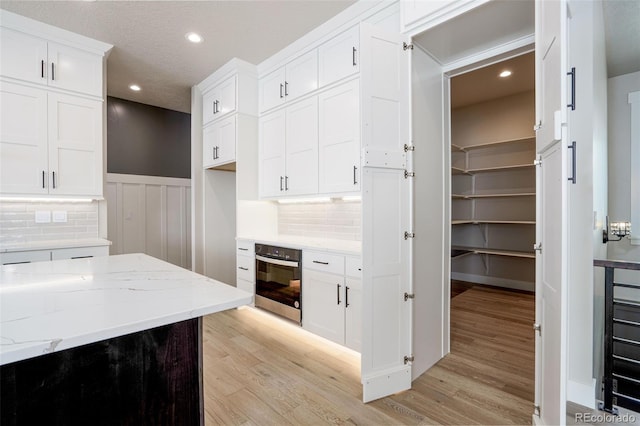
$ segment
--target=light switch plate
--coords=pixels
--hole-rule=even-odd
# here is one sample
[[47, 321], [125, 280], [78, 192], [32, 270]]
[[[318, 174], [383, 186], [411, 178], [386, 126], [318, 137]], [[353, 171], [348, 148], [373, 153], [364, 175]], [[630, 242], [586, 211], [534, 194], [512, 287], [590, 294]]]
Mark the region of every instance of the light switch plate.
[[35, 222], [38, 223], [50, 223], [51, 221], [51, 211], [35, 211]]
[[52, 212], [53, 218], [53, 222], [60, 223], [66, 223], [67, 221], [67, 211], [63, 210], [59, 211], [54, 211]]

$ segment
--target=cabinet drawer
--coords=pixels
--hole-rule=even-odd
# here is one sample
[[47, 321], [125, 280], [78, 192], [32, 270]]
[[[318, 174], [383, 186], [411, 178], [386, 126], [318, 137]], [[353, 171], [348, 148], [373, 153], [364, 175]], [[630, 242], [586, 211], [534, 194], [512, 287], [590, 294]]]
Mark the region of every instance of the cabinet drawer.
[[[237, 281], [236, 287], [239, 289], [246, 291], [252, 294], [253, 295], [255, 295], [255, 283], [251, 282], [238, 278]], [[253, 299], [252, 302], [253, 304]]]
[[237, 254], [240, 255], [245, 256], [249, 256], [253, 257], [255, 254], [255, 245], [254, 241], [244, 240], [238, 240], [237, 243]]
[[78, 258], [87, 258], [103, 256], [109, 256], [109, 246], [99, 246], [97, 247], [92, 247], [72, 248], [60, 249], [52, 250], [51, 255], [51, 260], [75, 259]]
[[346, 276], [360, 278], [362, 274], [362, 265], [361, 258], [357, 257], [347, 256], [346, 259]]
[[343, 275], [345, 271], [345, 260], [344, 256], [321, 252], [305, 251], [303, 253], [303, 267], [305, 268], [334, 274]]
[[51, 261], [51, 250], [45, 250], [43, 251], [34, 251], [16, 252], [0, 253], [0, 264], [4, 265], [11, 264], [29, 263], [33, 262], [44, 261]]
[[240, 279], [251, 282], [255, 282], [255, 260], [253, 257], [243, 256], [237, 256], [237, 278]]

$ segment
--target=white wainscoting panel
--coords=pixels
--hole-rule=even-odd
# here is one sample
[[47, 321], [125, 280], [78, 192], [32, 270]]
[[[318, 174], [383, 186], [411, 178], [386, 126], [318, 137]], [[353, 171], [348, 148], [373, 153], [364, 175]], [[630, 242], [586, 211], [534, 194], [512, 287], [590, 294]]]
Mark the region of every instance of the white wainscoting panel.
[[120, 254], [141, 252], [185, 268], [191, 269], [191, 226], [190, 222], [191, 196], [191, 179], [108, 173], [105, 195], [108, 207], [108, 238], [112, 241], [111, 254]]

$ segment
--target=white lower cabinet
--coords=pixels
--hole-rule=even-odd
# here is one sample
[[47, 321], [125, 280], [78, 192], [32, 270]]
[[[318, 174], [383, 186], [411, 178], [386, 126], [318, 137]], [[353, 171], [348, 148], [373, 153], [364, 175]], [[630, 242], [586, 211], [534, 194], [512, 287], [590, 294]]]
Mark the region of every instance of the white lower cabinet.
[[255, 295], [255, 248], [254, 241], [244, 240], [237, 241], [236, 259], [237, 265], [236, 278], [236, 287]]
[[361, 276], [349, 276], [350, 264], [359, 263], [359, 258], [351, 257], [346, 258], [347, 271], [345, 275], [345, 256], [304, 251], [303, 256], [304, 263], [303, 276], [302, 303], [302, 320], [303, 328], [313, 333], [357, 351], [361, 351]]
[[89, 258], [109, 255], [109, 246], [94, 246], [92, 247], [79, 247], [65, 248], [50, 250], [40, 250], [20, 251], [0, 253], [0, 265], [5, 265], [27, 263], [45, 261], [70, 259]]

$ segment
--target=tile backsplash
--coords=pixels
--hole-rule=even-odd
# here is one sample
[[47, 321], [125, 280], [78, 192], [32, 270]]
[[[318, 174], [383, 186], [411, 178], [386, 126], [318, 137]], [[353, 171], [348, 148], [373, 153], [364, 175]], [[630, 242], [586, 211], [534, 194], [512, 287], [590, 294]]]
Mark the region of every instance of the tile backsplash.
[[361, 241], [361, 203], [357, 201], [348, 201], [336, 200], [330, 203], [278, 204], [278, 234], [309, 237]]
[[[98, 234], [98, 202], [34, 202], [0, 201], [0, 244], [27, 243], [40, 241], [97, 238]], [[52, 223], [36, 223], [35, 219], [36, 211], [51, 212]], [[53, 222], [53, 212], [62, 212], [67, 212], [67, 222]]]

